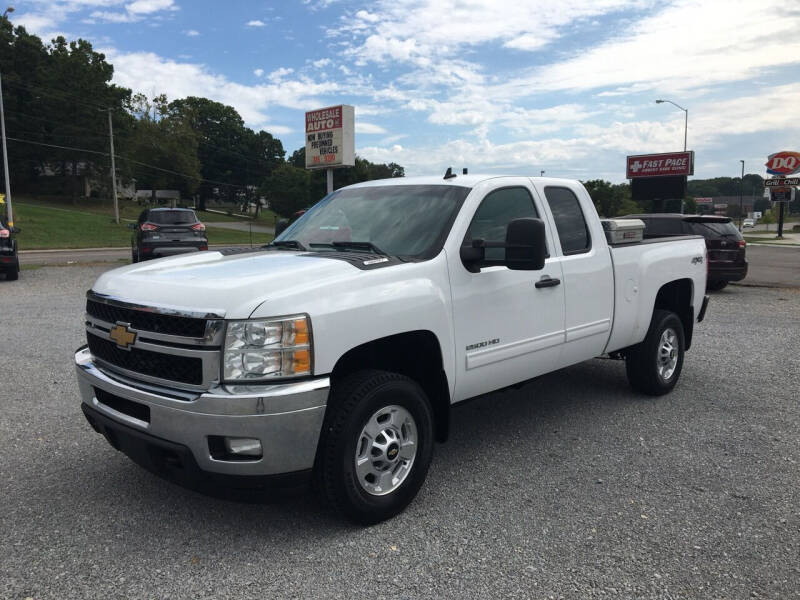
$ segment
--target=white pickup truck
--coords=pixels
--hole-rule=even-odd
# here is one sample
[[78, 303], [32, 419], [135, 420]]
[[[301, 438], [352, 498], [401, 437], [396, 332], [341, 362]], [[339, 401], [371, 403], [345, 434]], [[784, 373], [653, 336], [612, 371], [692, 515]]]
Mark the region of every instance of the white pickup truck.
[[668, 393], [677, 383], [696, 321], [702, 320], [706, 306], [706, 251], [703, 237], [689, 236], [638, 241], [636, 223], [600, 220], [584, 187], [577, 181], [549, 178], [461, 175], [447, 176], [373, 181], [342, 188], [325, 197], [267, 247], [251, 250], [209, 251], [121, 267], [103, 274], [87, 294], [86, 325], [88, 344], [74, 355], [84, 412], [92, 427], [143, 467], [184, 484], [251, 487], [294, 484], [312, 476], [328, 503], [356, 522], [373, 523], [398, 513], [415, 497], [426, 476], [435, 442], [447, 439], [452, 405], [604, 354], [626, 360], [628, 380], [637, 391], [653, 395]]

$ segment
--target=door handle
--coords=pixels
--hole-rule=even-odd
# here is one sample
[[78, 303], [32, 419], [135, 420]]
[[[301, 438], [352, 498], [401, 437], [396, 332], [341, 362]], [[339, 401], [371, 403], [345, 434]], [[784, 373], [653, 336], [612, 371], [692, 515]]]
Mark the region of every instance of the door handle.
[[540, 280], [535, 283], [535, 287], [538, 289], [560, 285], [561, 280], [557, 278], [552, 278], [545, 275]]

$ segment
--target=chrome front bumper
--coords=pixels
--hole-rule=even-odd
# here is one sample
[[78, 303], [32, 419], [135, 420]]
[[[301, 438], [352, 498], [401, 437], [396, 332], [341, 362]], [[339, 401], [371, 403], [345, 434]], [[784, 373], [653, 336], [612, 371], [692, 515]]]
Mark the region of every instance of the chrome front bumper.
[[[120, 377], [108, 374], [95, 365], [88, 348], [82, 348], [75, 353], [76, 371], [83, 403], [106, 418], [143, 434], [187, 447], [201, 471], [234, 476], [269, 476], [312, 469], [323, 421], [330, 383], [328, 377], [283, 384], [220, 387], [196, 394], [187, 394], [185, 390], [169, 390], [145, 384], [139, 386]], [[223, 436], [260, 439], [264, 455], [258, 460], [221, 460], [212, 458], [208, 436]], [[95, 387], [122, 399], [145, 405], [149, 408], [149, 423], [98, 401]]]

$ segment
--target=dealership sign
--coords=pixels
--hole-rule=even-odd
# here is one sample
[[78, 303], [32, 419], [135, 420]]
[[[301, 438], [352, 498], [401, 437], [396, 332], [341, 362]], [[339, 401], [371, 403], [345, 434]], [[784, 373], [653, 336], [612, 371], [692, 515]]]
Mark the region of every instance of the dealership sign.
[[693, 151], [682, 152], [628, 156], [626, 170], [628, 179], [644, 177], [669, 176], [684, 176], [693, 175], [694, 159]]
[[782, 151], [769, 156], [766, 164], [767, 172], [773, 175], [786, 176], [792, 175], [800, 172], [800, 152], [786, 151]]
[[305, 123], [306, 141], [305, 154], [306, 168], [326, 168], [348, 166], [354, 166], [354, 107], [349, 105], [339, 105], [311, 111], [305, 114]]
[[697, 197], [699, 198], [695, 198], [695, 203], [698, 204], [711, 204], [712, 202], [712, 198], [710, 197]]

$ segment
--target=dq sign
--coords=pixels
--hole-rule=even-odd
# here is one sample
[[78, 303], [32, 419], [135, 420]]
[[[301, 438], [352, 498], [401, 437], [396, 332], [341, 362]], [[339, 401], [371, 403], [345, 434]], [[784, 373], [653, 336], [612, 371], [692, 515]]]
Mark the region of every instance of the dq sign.
[[800, 152], [787, 151], [783, 151], [769, 156], [766, 164], [767, 172], [773, 175], [777, 175], [788, 176], [800, 172]]

